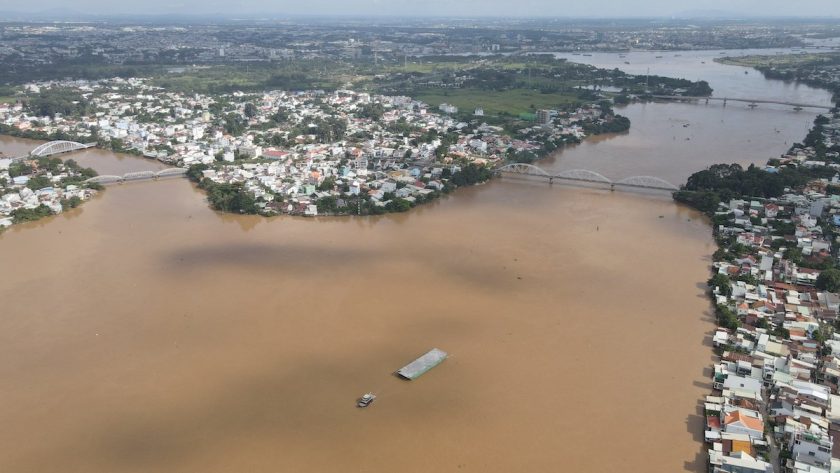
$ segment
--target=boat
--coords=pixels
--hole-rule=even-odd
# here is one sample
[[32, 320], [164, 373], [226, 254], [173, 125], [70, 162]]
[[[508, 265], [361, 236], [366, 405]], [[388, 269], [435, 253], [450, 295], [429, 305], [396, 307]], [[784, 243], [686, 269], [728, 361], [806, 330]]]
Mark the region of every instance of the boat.
[[357, 403], [357, 407], [362, 408], [368, 407], [376, 398], [374, 394], [369, 392], [369, 393], [364, 394], [361, 398], [358, 399]]
[[628, 61], [625, 61], [624, 64], [628, 64], [626, 65], [632, 64]]

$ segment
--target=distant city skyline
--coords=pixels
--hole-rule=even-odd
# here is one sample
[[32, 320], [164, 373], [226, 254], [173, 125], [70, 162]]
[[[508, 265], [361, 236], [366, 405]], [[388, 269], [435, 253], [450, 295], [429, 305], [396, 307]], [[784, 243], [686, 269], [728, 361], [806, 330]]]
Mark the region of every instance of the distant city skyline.
[[419, 2], [414, 0], [312, 0], [305, 2], [286, 0], [147, 0], [143, 2], [114, 2], [110, 0], [76, 0], [70, 3], [65, 0], [33, 0], [26, 2], [0, 0], [0, 11], [46, 15], [136, 15], [189, 14], [200, 15], [249, 16], [265, 14], [276, 15], [436, 16], [581, 17], [593, 18], [699, 16], [760, 17], [840, 17], [840, 3], [835, 0], [811, 0], [800, 2], [785, 0], [706, 0], [702, 1], [636, 0], [631, 2], [620, 0], [591, 0], [584, 2], [561, 0], [528, 0], [517, 2], [506, 0], [428, 0]]

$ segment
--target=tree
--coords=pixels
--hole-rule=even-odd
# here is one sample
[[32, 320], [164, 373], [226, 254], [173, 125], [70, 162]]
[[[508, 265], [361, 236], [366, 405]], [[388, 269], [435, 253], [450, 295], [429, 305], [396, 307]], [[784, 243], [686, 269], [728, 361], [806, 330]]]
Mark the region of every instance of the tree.
[[187, 173], [187, 177], [192, 181], [198, 183], [202, 182], [203, 176], [203, 171], [210, 169], [208, 165], [201, 163], [189, 166]]
[[740, 322], [738, 319], [737, 314], [728, 307], [724, 305], [718, 305], [716, 309], [716, 313], [719, 325], [727, 328], [731, 330], [736, 330], [740, 326]]
[[29, 188], [33, 190], [37, 190], [52, 186], [52, 182], [47, 176], [43, 175], [38, 176], [34, 177], [29, 180], [26, 185]]
[[398, 198], [389, 202], [386, 206], [386, 210], [393, 212], [405, 212], [411, 209], [411, 203], [404, 199]]
[[229, 212], [253, 214], [257, 212], [256, 201], [252, 194], [245, 189], [243, 183], [222, 184], [218, 184], [206, 179], [201, 182], [203, 187], [207, 192], [208, 196], [208, 200], [214, 209]]
[[473, 185], [482, 182], [486, 181], [492, 177], [492, 171], [485, 167], [477, 165], [473, 162], [462, 168], [460, 171], [452, 175], [451, 180], [452, 183], [457, 186]]
[[707, 285], [713, 289], [716, 287], [719, 289], [720, 293], [726, 296], [731, 295], [732, 291], [729, 277], [725, 275], [717, 272], [714, 276], [707, 281]]
[[253, 103], [249, 102], [245, 104], [244, 109], [244, 115], [250, 119], [254, 118], [257, 114], [258, 111], [256, 106]]
[[840, 269], [831, 268], [821, 272], [816, 281], [816, 287], [820, 289], [832, 292], [836, 292], [840, 291]]
[[327, 177], [318, 185], [317, 189], [320, 191], [330, 191], [334, 189], [335, 185], [335, 181], [336, 181], [334, 177]]
[[80, 197], [76, 196], [72, 196], [71, 198], [61, 200], [61, 204], [64, 210], [75, 208], [80, 205], [82, 201]]
[[19, 162], [14, 162], [9, 165], [8, 172], [12, 178], [30, 174], [32, 171], [31, 167], [26, 164]]
[[42, 204], [33, 209], [20, 208], [13, 211], [10, 213], [14, 223], [19, 223], [36, 220], [53, 214], [52, 210], [48, 207]]

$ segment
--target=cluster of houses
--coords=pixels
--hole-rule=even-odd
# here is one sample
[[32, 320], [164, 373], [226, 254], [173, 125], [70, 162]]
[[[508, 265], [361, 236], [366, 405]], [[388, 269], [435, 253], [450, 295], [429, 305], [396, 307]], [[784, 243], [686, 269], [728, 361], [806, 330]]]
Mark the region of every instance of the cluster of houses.
[[827, 116], [823, 115], [817, 125], [820, 129], [822, 145], [818, 148], [812, 142], [810, 146], [800, 144], [793, 147], [785, 154], [773, 162], [774, 166], [769, 169], [773, 171], [780, 166], [800, 166], [810, 168], [832, 167], [840, 170], [840, 154], [837, 150], [840, 145], [840, 118], [831, 115]]
[[[22, 104], [0, 104], [0, 124], [31, 132], [72, 137], [81, 142], [97, 140], [184, 168], [200, 163], [214, 168], [205, 176], [218, 183], [244, 182], [267, 212], [300, 212], [326, 193], [337, 197], [362, 194], [375, 200], [384, 193], [412, 201], [444, 187], [438, 178], [445, 168], [457, 169], [467, 163], [491, 167], [520, 152], [539, 152], [546, 137], [555, 140], [578, 141], [586, 136], [579, 123], [601, 115], [599, 105], [585, 106], [571, 112], [546, 111], [545, 119], [533, 127], [520, 130], [523, 139], [510, 138], [502, 128], [475, 121], [468, 123], [434, 111], [425, 103], [402, 96], [384, 96], [347, 90], [294, 92], [276, 91], [257, 94], [236, 93], [219, 95], [180, 94], [149, 85], [144, 79], [114, 79], [98, 81], [68, 81], [27, 84], [27, 93], [37, 94], [54, 89], [76, 91], [91, 111], [85, 116], [32, 116]], [[312, 193], [328, 180], [337, 182], [335, 188]]]
[[[68, 203], [74, 200], [82, 201], [90, 199], [97, 191], [80, 185], [63, 183], [65, 179], [76, 177], [72, 170], [64, 169], [59, 173], [54, 174], [46, 170], [38, 171], [32, 175], [11, 177], [7, 169], [0, 169], [0, 229], [16, 224], [15, 214], [17, 210], [35, 210], [42, 206], [48, 208], [51, 214], [60, 214]], [[52, 184], [48, 186], [34, 189], [27, 186], [33, 176], [46, 176]]]
[[[840, 196], [828, 191], [840, 183], [837, 174], [832, 179], [816, 179], [799, 191], [792, 191], [778, 198], [763, 200], [733, 200], [721, 204], [715, 218], [717, 236], [726, 249], [716, 253], [712, 283], [719, 324], [712, 341], [719, 357], [713, 369], [713, 393], [706, 398], [704, 407], [710, 472], [750, 472], [833, 473], [840, 470], [840, 333], [836, 332], [840, 302], [837, 289], [820, 280], [820, 274], [837, 264], [837, 255], [831, 251], [840, 233]], [[812, 166], [810, 158], [820, 154], [812, 146], [791, 149], [781, 160], [787, 166]], [[834, 134], [827, 127], [824, 139], [828, 142]], [[820, 166], [831, 165], [822, 159]]]

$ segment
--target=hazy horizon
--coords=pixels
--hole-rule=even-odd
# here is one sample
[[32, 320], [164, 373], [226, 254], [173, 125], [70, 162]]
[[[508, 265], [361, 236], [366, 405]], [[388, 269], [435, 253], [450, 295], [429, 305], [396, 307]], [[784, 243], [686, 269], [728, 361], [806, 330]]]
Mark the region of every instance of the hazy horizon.
[[736, 3], [729, 0], [707, 0], [701, 3], [693, 1], [641, 0], [630, 2], [615, 0], [593, 0], [584, 3], [567, 1], [535, 0], [516, 2], [497, 0], [464, 0], [457, 2], [446, 0], [429, 0], [422, 2], [403, 0], [311, 0], [305, 3], [287, 0], [241, 0], [237, 1], [215, 0], [148, 0], [144, 2], [116, 4], [110, 0], [78, 0], [71, 3], [61, 0], [33, 0], [25, 3], [0, 0], [0, 11], [11, 12], [21, 15], [74, 14], [93, 16], [124, 15], [202, 15], [243, 16], [266, 15], [315, 16], [361, 16], [484, 17], [571, 18], [696, 17], [711, 16], [752, 18], [769, 17], [840, 17], [840, 3], [835, 0], [815, 0], [799, 3], [786, 0], [744, 0]]

